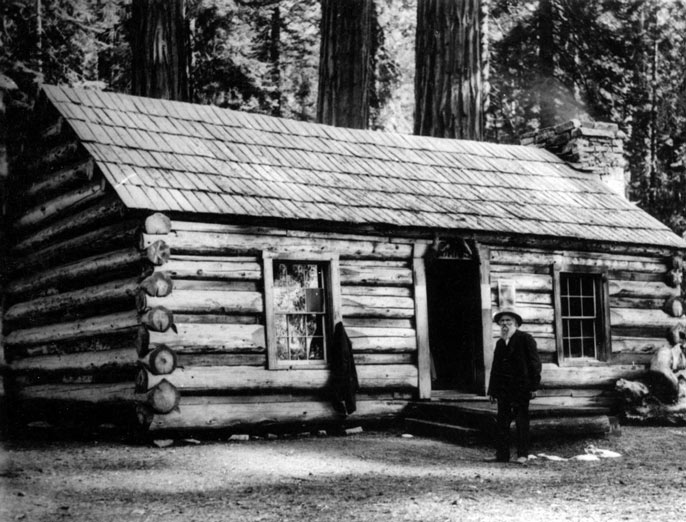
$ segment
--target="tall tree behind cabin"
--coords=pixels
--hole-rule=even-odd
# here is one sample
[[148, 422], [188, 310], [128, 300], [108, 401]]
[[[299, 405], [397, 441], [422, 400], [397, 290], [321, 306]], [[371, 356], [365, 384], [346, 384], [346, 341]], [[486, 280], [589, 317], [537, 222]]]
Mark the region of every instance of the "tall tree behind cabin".
[[132, 57], [132, 78], [131, 89], [133, 94], [158, 98], [189, 101], [190, 97], [188, 74], [189, 65], [188, 30], [185, 17], [184, 0], [132, 0], [130, 26], [130, 38]]
[[418, 135], [478, 140], [483, 138], [484, 124], [482, 74], [482, 42], [481, 35], [482, 13], [480, 0], [417, 0], [417, 21], [415, 87], [415, 110], [414, 133]]
[[368, 128], [370, 89], [373, 73], [373, 29], [375, 25], [374, 0], [321, 0], [321, 33], [317, 117], [318, 122], [337, 126], [355, 128]]

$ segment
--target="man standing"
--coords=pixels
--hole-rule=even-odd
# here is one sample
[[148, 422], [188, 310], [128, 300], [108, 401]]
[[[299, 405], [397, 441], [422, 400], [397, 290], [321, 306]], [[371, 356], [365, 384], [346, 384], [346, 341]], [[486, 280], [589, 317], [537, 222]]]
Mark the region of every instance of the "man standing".
[[495, 461], [508, 462], [510, 458], [510, 424], [514, 418], [516, 425], [517, 463], [525, 464], [529, 454], [529, 401], [534, 398], [541, 379], [541, 365], [535, 340], [531, 335], [518, 329], [522, 323], [522, 317], [511, 309], [503, 309], [494, 316], [494, 322], [501, 327], [501, 336], [496, 344], [489, 385], [488, 394], [492, 402], [497, 401], [497, 436]]

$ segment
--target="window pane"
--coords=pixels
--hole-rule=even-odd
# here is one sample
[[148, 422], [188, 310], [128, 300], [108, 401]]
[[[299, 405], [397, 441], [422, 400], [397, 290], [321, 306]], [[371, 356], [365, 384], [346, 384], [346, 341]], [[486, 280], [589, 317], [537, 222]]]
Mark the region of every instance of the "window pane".
[[309, 288], [305, 290], [306, 294], [306, 312], [324, 312], [324, 301], [323, 290], [319, 288]]
[[288, 346], [288, 337], [277, 337], [277, 353], [278, 359], [283, 360], [289, 360], [290, 356]]
[[305, 324], [306, 334], [309, 336], [319, 336], [323, 335], [324, 315], [319, 315], [312, 314], [305, 316]]
[[304, 316], [298, 315], [288, 315], [289, 335], [290, 337], [297, 336], [301, 337], [307, 335], [306, 329], [305, 320]]
[[324, 337], [320, 336], [316, 336], [309, 339], [309, 360], [324, 360]]
[[306, 345], [306, 341], [304, 337], [295, 337], [291, 336], [289, 339], [290, 347], [290, 360], [303, 360], [307, 359]]
[[569, 314], [569, 301], [568, 297], [564, 296], [562, 296], [561, 300], [562, 312], [561, 312], [563, 316], [568, 316]]
[[577, 317], [581, 315], [581, 299], [577, 297], [570, 297], [569, 300], [570, 302], [570, 306], [569, 315], [573, 317]]
[[288, 337], [287, 315], [275, 315], [275, 332], [277, 337]]
[[579, 320], [570, 320], [569, 323], [569, 336], [572, 337], [580, 337], [581, 335], [581, 324]]
[[583, 301], [582, 310], [584, 316], [589, 317], [593, 317], [596, 315], [595, 306], [595, 297], [584, 297], [582, 301]]
[[570, 357], [575, 358], [581, 357], [582, 352], [581, 349], [581, 341], [582, 340], [573, 338], [569, 340], [570, 352]]
[[581, 277], [582, 287], [582, 294], [586, 296], [593, 296], [595, 293], [595, 280], [591, 277]]
[[592, 358], [596, 357], [595, 342], [593, 338], [586, 337], [582, 340], [582, 344], [583, 356]]
[[575, 277], [569, 277], [568, 279], [568, 283], [569, 295], [573, 295], [576, 296], [580, 295], [581, 289], [581, 287], [579, 279]]

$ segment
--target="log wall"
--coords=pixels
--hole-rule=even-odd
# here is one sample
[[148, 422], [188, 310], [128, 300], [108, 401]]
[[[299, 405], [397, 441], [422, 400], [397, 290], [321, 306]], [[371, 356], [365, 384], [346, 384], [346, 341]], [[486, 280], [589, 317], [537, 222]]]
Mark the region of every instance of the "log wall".
[[412, 243], [384, 238], [178, 221], [170, 222], [168, 231], [157, 221], [148, 223], [140, 247], [164, 244], [169, 252], [169, 258], [149, 275], [171, 281], [171, 291], [162, 296], [141, 295], [137, 303], [142, 314], [162, 309], [174, 324], [162, 331], [142, 325], [137, 348], [141, 357], [155, 350], [172, 350], [176, 357], [176, 366], [165, 374], [158, 374], [151, 368], [142, 369], [137, 379], [138, 392], [144, 393], [167, 381], [180, 392], [179, 408], [169, 412], [156, 412], [149, 408], [140, 410], [139, 420], [152, 430], [191, 426], [227, 428], [258, 424], [325, 422], [341, 418], [332, 410], [328, 389], [329, 369], [292, 368], [283, 370], [268, 370], [263, 297], [263, 253], [316, 255], [326, 252], [339, 254], [342, 320], [352, 343], [360, 387], [358, 414], [353, 414], [352, 419], [397, 414], [407, 399], [416, 396], [418, 381]]
[[[495, 311], [498, 306], [498, 280], [515, 281], [517, 306], [524, 320], [523, 329], [535, 337], [543, 364], [542, 385], [543, 389], [582, 388], [613, 388], [616, 380], [622, 377], [634, 378], [644, 372], [654, 352], [661, 346], [668, 344], [667, 337], [668, 330], [683, 320], [664, 311], [665, 302], [671, 297], [680, 295], [681, 287], [671, 287], [666, 276], [671, 268], [670, 259], [660, 255], [650, 256], [645, 255], [606, 254], [572, 251], [548, 251], [531, 249], [525, 250], [506, 247], [491, 247], [490, 254], [491, 305]], [[555, 318], [553, 302], [553, 263], [560, 265], [575, 265], [606, 268], [608, 272], [611, 338], [612, 350], [608, 361], [573, 365], [568, 362], [558, 363], [555, 336]], [[493, 344], [499, 336], [498, 326], [493, 324]]]
[[27, 147], [26, 155], [14, 171], [19, 174], [13, 181], [13, 196], [9, 204], [9, 241], [8, 281], [5, 289], [6, 305], [4, 316], [4, 352], [10, 365], [9, 386], [18, 420], [25, 422], [41, 419], [62, 420], [63, 415], [77, 409], [73, 406], [90, 405], [95, 413], [108, 411], [111, 416], [94, 415], [98, 422], [112, 422], [122, 419], [120, 405], [135, 412], [134, 383], [138, 363], [135, 349], [139, 320], [135, 304], [141, 278], [150, 262], [139, 248], [139, 236], [143, 221], [127, 211], [72, 132], [56, 115], [47, 112], [43, 129], [37, 128], [36, 148]]

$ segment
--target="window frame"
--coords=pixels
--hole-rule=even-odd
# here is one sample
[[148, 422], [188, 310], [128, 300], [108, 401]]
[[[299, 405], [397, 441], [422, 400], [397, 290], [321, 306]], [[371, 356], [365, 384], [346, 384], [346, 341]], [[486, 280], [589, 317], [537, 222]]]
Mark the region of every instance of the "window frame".
[[325, 360], [285, 361], [278, 358], [276, 334], [276, 313], [274, 299], [274, 262], [281, 261], [324, 264], [324, 278], [326, 294], [326, 320], [327, 333], [325, 345], [329, 351], [333, 337], [333, 329], [336, 323], [342, 320], [341, 307], [340, 276], [339, 256], [335, 253], [299, 253], [262, 251], [263, 269], [265, 337], [267, 353], [267, 369], [271, 370], [312, 369], [324, 369], [329, 367], [329, 353], [325, 354]]
[[[561, 366], [583, 366], [608, 364], [612, 353], [611, 336], [611, 321], [608, 268], [603, 266], [596, 266], [578, 265], [554, 263], [552, 267], [555, 322], [555, 334], [557, 362]], [[582, 357], [578, 358], [571, 358], [565, 357], [564, 351], [561, 291], [561, 277], [562, 273], [593, 276], [597, 278], [600, 284], [599, 293], [599, 303], [600, 310], [598, 317], [601, 324], [599, 335], [603, 337], [598, 346], [598, 354], [597, 358]]]

